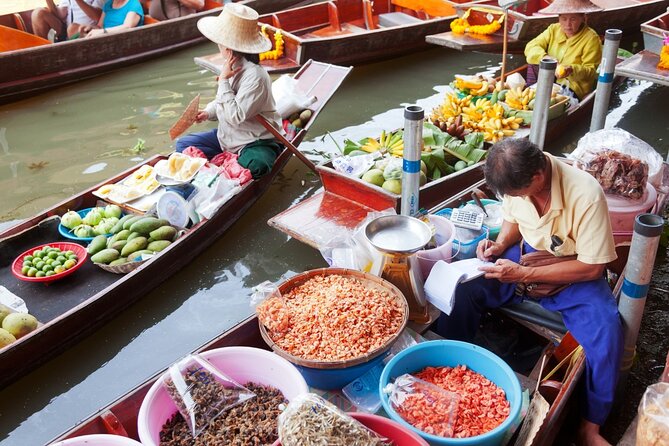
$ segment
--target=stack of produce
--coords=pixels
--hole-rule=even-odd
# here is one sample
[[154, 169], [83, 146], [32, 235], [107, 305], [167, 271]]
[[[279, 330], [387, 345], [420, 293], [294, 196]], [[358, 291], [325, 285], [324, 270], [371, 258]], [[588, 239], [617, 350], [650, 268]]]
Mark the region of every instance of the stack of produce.
[[[475, 164], [482, 160], [487, 152], [483, 150], [484, 134], [477, 132], [471, 132], [459, 138], [452, 135], [429, 122], [425, 122], [423, 128], [423, 145], [421, 156], [420, 187], [432, 180], [436, 180]], [[347, 139], [342, 154], [350, 156], [377, 154], [377, 158], [369, 163], [369, 168], [361, 174], [362, 181], [382, 187], [390, 192], [397, 194], [401, 194], [403, 143], [403, 132], [399, 130], [394, 132], [383, 132], [379, 138], [367, 137], [357, 142]]]
[[93, 262], [105, 264], [112, 266], [121, 265], [126, 263], [140, 261], [143, 254], [154, 254], [163, 250], [169, 246], [177, 235], [177, 229], [172, 226], [165, 220], [148, 216], [138, 216], [129, 214], [120, 219], [110, 232], [112, 236], [108, 238], [103, 235], [95, 237], [86, 248]]
[[22, 274], [29, 277], [47, 277], [61, 273], [75, 266], [79, 260], [77, 255], [72, 251], [62, 251], [58, 248], [45, 246], [41, 249], [35, 250], [32, 254], [26, 255], [23, 259]]
[[111, 230], [117, 225], [122, 214], [121, 207], [111, 204], [104, 207], [94, 207], [82, 218], [77, 211], [69, 211], [61, 217], [61, 225], [71, 231], [76, 237], [85, 238], [108, 234], [112, 232]]
[[26, 313], [14, 312], [7, 306], [0, 304], [0, 324], [2, 328], [0, 328], [0, 348], [4, 347], [14, 342], [18, 339], [28, 334], [36, 329], [38, 325], [37, 319], [32, 315]]

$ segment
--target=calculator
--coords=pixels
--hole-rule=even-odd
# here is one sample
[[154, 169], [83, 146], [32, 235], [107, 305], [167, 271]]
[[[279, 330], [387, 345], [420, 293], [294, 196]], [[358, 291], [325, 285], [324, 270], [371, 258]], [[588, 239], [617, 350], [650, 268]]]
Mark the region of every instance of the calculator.
[[484, 215], [481, 213], [459, 209], [460, 208], [454, 208], [452, 212], [450, 219], [454, 225], [465, 228], [478, 230], [481, 229], [483, 223]]

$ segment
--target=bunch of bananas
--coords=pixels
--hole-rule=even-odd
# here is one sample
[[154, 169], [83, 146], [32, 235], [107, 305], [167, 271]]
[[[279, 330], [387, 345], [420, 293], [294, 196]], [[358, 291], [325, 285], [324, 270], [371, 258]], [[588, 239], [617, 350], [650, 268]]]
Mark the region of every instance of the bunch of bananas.
[[530, 88], [521, 89], [521, 87], [517, 87], [514, 89], [509, 89], [505, 97], [504, 101], [511, 107], [518, 110], [531, 110], [533, 102], [532, 102], [535, 97], [535, 90]]
[[460, 99], [457, 94], [453, 92], [449, 92], [445, 96], [444, 102], [439, 106], [434, 108], [431, 116], [431, 120], [436, 123], [436, 121], [443, 122], [449, 122], [449, 119], [453, 119], [462, 114], [463, 108], [467, 107], [471, 104], [472, 96], [467, 96]]
[[369, 153], [380, 151], [389, 153], [394, 156], [399, 157], [403, 156], [403, 131], [390, 132], [388, 133], [384, 130], [378, 140], [375, 138], [367, 138], [367, 141], [359, 149]]

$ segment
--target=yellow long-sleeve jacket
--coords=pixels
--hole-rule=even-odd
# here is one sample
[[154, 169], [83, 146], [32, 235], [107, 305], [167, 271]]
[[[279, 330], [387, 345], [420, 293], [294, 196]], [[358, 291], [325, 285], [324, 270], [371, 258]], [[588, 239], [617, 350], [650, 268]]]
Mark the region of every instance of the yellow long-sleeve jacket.
[[525, 48], [525, 54], [528, 64], [539, 64], [542, 58], [547, 55], [557, 60], [559, 64], [573, 67], [573, 73], [565, 78], [556, 81], [561, 84], [566, 84], [581, 99], [595, 87], [597, 76], [597, 70], [602, 57], [602, 45], [599, 37], [593, 29], [585, 26], [575, 35], [569, 38], [565, 34], [558, 23], [551, 25], [543, 32], [527, 44]]

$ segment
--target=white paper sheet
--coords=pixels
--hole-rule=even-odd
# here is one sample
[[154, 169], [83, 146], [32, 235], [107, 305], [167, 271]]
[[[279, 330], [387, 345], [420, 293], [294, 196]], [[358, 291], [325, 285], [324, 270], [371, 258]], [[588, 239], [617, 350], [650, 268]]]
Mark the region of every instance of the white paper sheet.
[[485, 272], [478, 270], [482, 266], [486, 266], [493, 265], [493, 263], [480, 260], [477, 258], [472, 258], [450, 263], [440, 260], [434, 265], [424, 285], [424, 289], [427, 300], [447, 315], [450, 315], [453, 308], [455, 291], [458, 284], [468, 281], [481, 276]]

